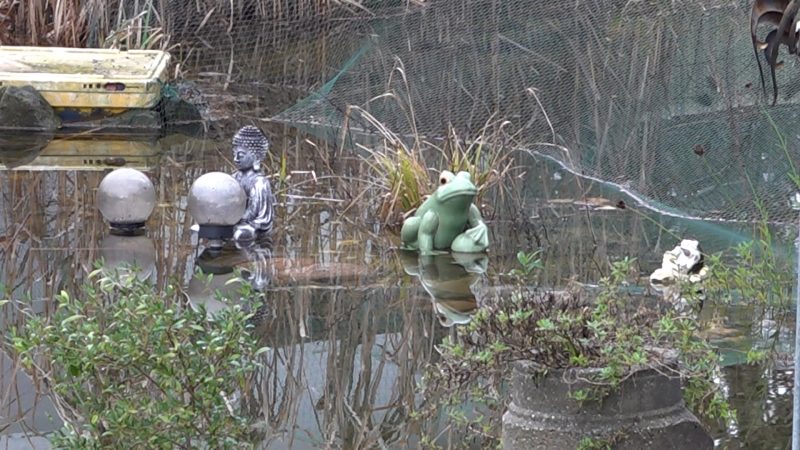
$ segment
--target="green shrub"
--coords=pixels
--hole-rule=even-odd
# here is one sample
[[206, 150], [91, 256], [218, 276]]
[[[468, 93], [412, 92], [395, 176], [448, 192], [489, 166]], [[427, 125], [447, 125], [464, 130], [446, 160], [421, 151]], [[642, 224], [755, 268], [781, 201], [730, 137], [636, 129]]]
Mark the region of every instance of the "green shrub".
[[203, 309], [194, 310], [183, 305], [173, 286], [159, 293], [151, 284], [139, 280], [135, 275], [105, 275], [101, 269], [90, 274], [90, 281], [75, 298], [62, 291], [57, 298], [58, 308], [50, 319], [31, 315], [23, 327], [11, 331], [10, 342], [25, 367], [47, 381], [66, 427], [53, 441], [60, 448], [237, 448], [249, 446], [250, 427], [246, 418], [239, 414], [234, 398], [249, 390], [248, 381], [258, 367], [257, 356], [260, 352], [248, 321], [250, 315], [236, 304], [209, 319]]

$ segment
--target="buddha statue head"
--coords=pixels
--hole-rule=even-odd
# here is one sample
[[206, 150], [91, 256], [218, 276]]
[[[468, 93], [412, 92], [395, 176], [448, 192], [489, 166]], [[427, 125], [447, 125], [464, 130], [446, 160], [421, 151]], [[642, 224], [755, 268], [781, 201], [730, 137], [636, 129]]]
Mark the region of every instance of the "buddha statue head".
[[233, 138], [232, 144], [233, 160], [234, 164], [239, 171], [251, 170], [260, 171], [261, 164], [265, 157], [269, 148], [269, 142], [261, 130], [256, 127], [248, 125], [240, 129]]

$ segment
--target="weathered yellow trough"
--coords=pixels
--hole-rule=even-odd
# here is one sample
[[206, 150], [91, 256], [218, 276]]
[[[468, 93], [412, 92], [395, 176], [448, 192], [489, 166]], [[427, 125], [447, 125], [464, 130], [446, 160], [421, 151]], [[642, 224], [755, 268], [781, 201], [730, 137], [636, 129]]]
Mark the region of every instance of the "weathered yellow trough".
[[161, 87], [165, 83], [170, 56], [167, 52], [152, 50], [79, 49], [72, 48], [0, 46], [0, 86], [33, 86], [54, 109], [94, 110], [99, 109], [114, 113], [130, 109], [149, 109], [155, 107], [161, 96]]

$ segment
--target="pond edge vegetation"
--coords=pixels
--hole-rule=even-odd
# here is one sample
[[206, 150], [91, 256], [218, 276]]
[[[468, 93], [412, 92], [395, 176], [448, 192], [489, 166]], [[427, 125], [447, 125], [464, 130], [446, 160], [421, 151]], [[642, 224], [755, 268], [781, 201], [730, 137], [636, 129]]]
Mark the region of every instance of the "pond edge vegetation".
[[49, 438], [57, 448], [249, 448], [254, 438], [252, 419], [243, 414], [240, 398], [252, 387], [252, 377], [261, 366], [259, 355], [269, 349], [259, 346], [253, 331], [251, 304], [260, 298], [243, 282], [239, 293], [249, 302], [229, 302], [231, 306], [209, 317], [201, 304], [196, 310], [184, 302], [180, 293], [171, 283], [160, 293], [149, 280], [141, 280], [135, 271], [106, 271], [99, 265], [80, 291], [72, 294], [63, 291], [57, 296], [58, 307], [50, 317], [42, 317], [26, 309], [20, 311], [26, 319], [22, 326], [11, 327], [4, 344], [34, 379], [44, 380], [65, 428]]

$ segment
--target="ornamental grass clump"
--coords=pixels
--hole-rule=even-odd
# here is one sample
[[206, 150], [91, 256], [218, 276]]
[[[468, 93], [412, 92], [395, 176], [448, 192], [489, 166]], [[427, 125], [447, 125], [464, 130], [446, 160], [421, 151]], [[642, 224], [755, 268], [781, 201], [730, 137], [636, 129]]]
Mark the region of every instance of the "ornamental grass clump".
[[[697, 336], [698, 326], [694, 313], [660, 307], [628, 293], [626, 279], [633, 261], [627, 258], [612, 265], [610, 275], [601, 280], [599, 292], [591, 294], [580, 287], [554, 292], [522, 288], [522, 282], [508, 294], [486, 299], [468, 324], [462, 325], [438, 347], [442, 358], [428, 370], [423, 384], [425, 403], [413, 414], [417, 417], [437, 416], [442, 407], [448, 411], [450, 427], [466, 427], [484, 440], [499, 440], [499, 419], [507, 404], [503, 387], [515, 362], [523, 361], [544, 375], [549, 370], [591, 368], [595, 370], [580, 372], [579, 379], [591, 388], [571, 390], [570, 396], [577, 401], [599, 401], [638, 370], [649, 367], [682, 379], [686, 402], [695, 412], [714, 418], [730, 419], [733, 415], [721, 389], [713, 380], [719, 373], [719, 357], [709, 343]], [[665, 360], [665, 349], [677, 350], [679, 362], [677, 367]]]
[[185, 305], [172, 285], [161, 292], [132, 273], [108, 275], [99, 269], [90, 275], [90, 282], [74, 295], [62, 291], [57, 298], [58, 308], [50, 318], [29, 314], [25, 325], [10, 332], [10, 343], [17, 356], [34, 377], [46, 381], [65, 427], [53, 440], [57, 448], [238, 448], [250, 446], [251, 430], [249, 421], [239, 409], [237, 398], [248, 393], [251, 376], [260, 366], [258, 359], [259, 349], [248, 320], [251, 315], [235, 304], [208, 319], [202, 307], [195, 310]]
[[381, 140], [370, 146], [355, 144], [370, 172], [370, 184], [379, 188], [383, 193], [379, 198], [377, 216], [383, 225], [398, 225], [421, 204], [431, 192], [430, 179], [437, 180], [441, 170], [469, 172], [478, 190], [475, 201], [479, 206], [491, 190], [496, 189], [502, 195], [510, 195], [509, 186], [514, 183], [512, 175], [521, 175], [522, 169], [516, 166], [513, 156], [515, 143], [513, 134], [508, 132], [511, 123], [492, 114], [481, 127], [470, 133], [460, 132], [450, 123], [443, 131], [443, 137], [424, 136], [418, 129], [411, 89], [403, 62], [395, 58], [395, 63], [389, 74], [386, 92], [373, 98], [368, 102], [387, 101], [406, 119], [402, 125], [410, 130], [410, 134], [404, 135], [391, 130], [388, 124], [383, 123], [365, 107], [348, 105], [342, 130], [347, 130], [351, 122], [372, 130]]

